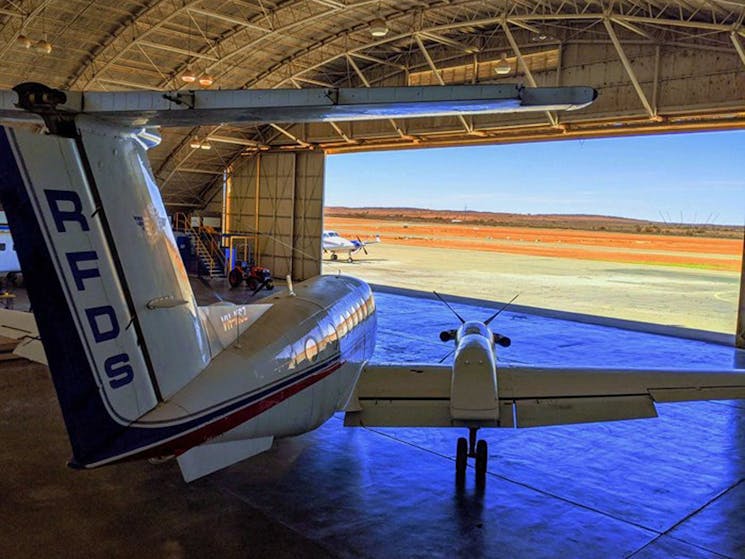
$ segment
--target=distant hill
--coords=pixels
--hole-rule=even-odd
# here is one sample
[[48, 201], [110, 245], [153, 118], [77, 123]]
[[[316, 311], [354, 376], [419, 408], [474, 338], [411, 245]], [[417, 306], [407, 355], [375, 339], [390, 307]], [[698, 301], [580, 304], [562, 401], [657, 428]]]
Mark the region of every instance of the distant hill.
[[324, 215], [331, 217], [343, 217], [398, 221], [413, 221], [438, 223], [462, 223], [478, 225], [603, 231], [724, 238], [742, 238], [745, 229], [741, 226], [720, 225], [700, 223], [696, 224], [660, 222], [609, 216], [573, 214], [522, 214], [472, 211], [436, 210], [409, 207], [395, 208], [374, 207], [358, 208], [331, 206], [325, 208]]

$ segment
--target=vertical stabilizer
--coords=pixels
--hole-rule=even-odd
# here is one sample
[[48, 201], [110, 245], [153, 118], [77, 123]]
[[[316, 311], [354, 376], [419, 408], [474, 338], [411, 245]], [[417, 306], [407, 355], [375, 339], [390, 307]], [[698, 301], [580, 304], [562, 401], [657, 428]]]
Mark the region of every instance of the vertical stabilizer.
[[17, 250], [77, 462], [84, 465], [101, 459], [104, 447], [107, 454], [124, 453], [138, 442], [120, 435], [140, 417], [187, 383], [206, 366], [210, 358], [206, 334], [201, 327], [195, 301], [146, 157], [146, 143], [134, 133], [81, 118], [72, 137], [35, 134], [29, 131], [0, 128], [0, 197], [16, 242]]

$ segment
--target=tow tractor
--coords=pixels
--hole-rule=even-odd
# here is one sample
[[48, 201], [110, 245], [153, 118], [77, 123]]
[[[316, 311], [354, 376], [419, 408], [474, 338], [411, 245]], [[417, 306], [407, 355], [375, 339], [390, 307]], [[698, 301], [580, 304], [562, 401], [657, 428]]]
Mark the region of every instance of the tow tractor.
[[254, 294], [264, 288], [271, 291], [274, 287], [272, 275], [270, 269], [263, 267], [254, 265], [253, 261], [245, 262], [245, 261], [237, 264], [228, 274], [228, 282], [232, 288], [238, 287], [241, 283], [245, 281], [247, 288], [252, 290]]

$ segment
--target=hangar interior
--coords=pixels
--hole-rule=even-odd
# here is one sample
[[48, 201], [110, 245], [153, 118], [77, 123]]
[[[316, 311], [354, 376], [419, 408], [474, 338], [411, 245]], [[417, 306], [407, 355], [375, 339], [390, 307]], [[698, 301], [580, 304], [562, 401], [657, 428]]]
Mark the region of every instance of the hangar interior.
[[[219, 217], [222, 231], [246, 238], [276, 275], [301, 280], [319, 273], [325, 155], [363, 151], [492, 144], [745, 128], [745, 6], [733, 0], [510, 0], [495, 2], [479, 0], [115, 0], [5, 0], [0, 2], [0, 89], [33, 80], [60, 89], [92, 91], [141, 90], [328, 88], [516, 82], [529, 86], [591, 85], [601, 93], [591, 107], [574, 113], [433, 118], [303, 124], [280, 122], [261, 126], [231, 125], [163, 129], [161, 144], [149, 152], [151, 165], [166, 205], [173, 214]], [[670, 533], [684, 531], [699, 502], [693, 499], [675, 522], [653, 526], [650, 547], [634, 556], [663, 556], [671, 548], [680, 556], [743, 556], [743, 544], [734, 537], [715, 549], [693, 538], [684, 545]], [[738, 462], [727, 471], [735, 481], [725, 487], [711, 483], [704, 505], [727, 493], [733, 502], [701, 521], [710, 535], [742, 501], [742, 467]], [[187, 513], [210, 494], [239, 495], [228, 476], [203, 484], [179, 502], [179, 511]], [[260, 504], [259, 522], [265, 522], [273, 495], [251, 493], [241, 504], [230, 503], [230, 521], [239, 524], [246, 518], [245, 502]], [[308, 556], [324, 556], [342, 534], [320, 534], [301, 541], [293, 551]], [[167, 476], [140, 474], [133, 505], [156, 510], [159, 505], [141, 496]], [[457, 536], [479, 533], [476, 501], [452, 506], [465, 511]], [[713, 415], [737, 414], [737, 427], [721, 454], [742, 449], [742, 412], [709, 408]], [[32, 497], [45, 512], [68, 492], [50, 483], [47, 494]], [[597, 507], [594, 527], [611, 531], [620, 514]], [[279, 537], [296, 538], [304, 531], [296, 517], [274, 528]], [[736, 343], [745, 347], [745, 285], [742, 280]], [[95, 483], [105, 499], [121, 489], [104, 474]], [[631, 515], [623, 520], [628, 531], [650, 533], [650, 524]], [[562, 495], [561, 506], [572, 505], [581, 517], [592, 505]], [[359, 479], [349, 499], [368, 497], [369, 479]], [[701, 474], [704, 484], [729, 466], [719, 464]], [[515, 530], [535, 527], [522, 516], [516, 515]], [[363, 540], [341, 555], [352, 556], [365, 550]], [[549, 491], [538, 488], [531, 503], [541, 503]], [[269, 467], [286, 457], [275, 454], [263, 462]], [[437, 450], [416, 450], [422, 461]], [[679, 462], [676, 469], [696, 468], [695, 464]], [[164, 543], [163, 554], [180, 555]], [[650, 491], [667, 491], [662, 482]], [[5, 525], [23, 529], [16, 520]], [[149, 541], [161, 541], [149, 530]], [[135, 556], [148, 550], [129, 549]], [[313, 468], [298, 473], [302, 480]], [[571, 441], [572, 432], [557, 444]], [[331, 498], [328, 509], [340, 506]], [[618, 555], [633, 553], [627, 546]], [[240, 553], [226, 548], [225, 556]], [[101, 554], [115, 551], [106, 545]]]
[[[740, 129], [745, 126], [745, 33], [742, 4], [728, 0], [568, 2], [558, 0], [393, 2], [363, 0], [209, 1], [204, 0], [104, 1], [29, 0], [0, 2], [0, 89], [33, 80], [55, 88], [86, 91], [141, 90], [328, 88], [516, 82], [528, 86], [590, 85], [601, 92], [593, 106], [573, 112], [339, 122], [201, 126], [162, 129], [162, 143], [150, 151], [150, 161], [167, 209], [175, 214], [220, 217], [222, 233], [240, 237], [277, 276], [302, 280], [320, 272], [324, 154], [360, 151], [522, 142], [692, 131]], [[741, 296], [737, 344], [744, 345]]]

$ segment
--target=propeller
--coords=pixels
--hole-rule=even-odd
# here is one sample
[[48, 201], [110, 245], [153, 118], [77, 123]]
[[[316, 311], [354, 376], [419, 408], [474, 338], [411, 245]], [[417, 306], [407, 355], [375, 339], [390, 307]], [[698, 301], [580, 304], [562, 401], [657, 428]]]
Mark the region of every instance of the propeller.
[[[486, 327], [505, 310], [509, 306], [515, 301], [520, 294], [518, 292], [511, 300], [506, 303], [488, 318], [483, 322]], [[502, 347], [508, 347], [512, 344], [510, 338], [493, 332], [493, 342]], [[445, 330], [440, 332], [440, 336], [441, 341], [446, 342], [457, 339], [457, 329], [450, 330]], [[432, 291], [434, 295], [447, 306], [450, 311], [459, 319], [462, 324], [465, 323], [465, 319], [455, 311], [455, 309], [440, 295], [436, 291]], [[455, 350], [455, 348], [438, 361], [441, 363], [449, 357]]]
[[364, 252], [365, 255], [369, 255], [369, 254], [365, 246], [365, 243], [362, 242], [359, 236], [356, 237], [360, 245], [360, 246]]
[[[466, 322], [465, 321], [451, 306], [446, 300], [435, 291], [433, 291], [433, 294], [451, 310], [455, 316], [459, 319], [462, 324]], [[442, 340], [445, 341], [447, 340]]]
[[516, 300], [520, 293], [517, 293], [511, 300], [505, 304], [497, 311], [484, 322], [484, 324], [488, 326], [492, 320], [496, 318], [503, 311]]

